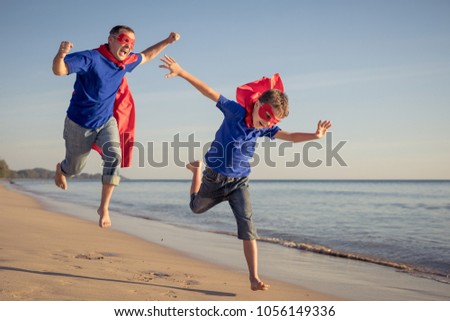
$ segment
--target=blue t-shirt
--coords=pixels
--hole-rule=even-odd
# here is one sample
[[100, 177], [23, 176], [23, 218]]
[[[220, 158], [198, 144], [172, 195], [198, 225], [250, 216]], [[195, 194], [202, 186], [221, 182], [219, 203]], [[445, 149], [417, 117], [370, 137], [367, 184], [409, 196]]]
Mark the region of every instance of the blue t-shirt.
[[[113, 115], [113, 111], [116, 94], [123, 78], [127, 72], [131, 72], [142, 61], [142, 57], [139, 53], [135, 62], [128, 64], [122, 69], [106, 58], [98, 50], [88, 50], [69, 54], [64, 59], [69, 68], [69, 74], [76, 73], [76, 80], [74, 86], [74, 90], [67, 113], [67, 116], [73, 121], [84, 128], [95, 129], [101, 127]], [[133, 53], [130, 55], [137, 55]]]
[[251, 170], [250, 161], [255, 151], [257, 137], [267, 136], [274, 140], [274, 135], [281, 129], [276, 126], [269, 128], [256, 129], [252, 127], [247, 127], [245, 123], [246, 109], [236, 102], [220, 96], [216, 106], [224, 113], [224, 119], [220, 127], [216, 133], [214, 140], [205, 156], [206, 165], [215, 171], [226, 176], [233, 177], [244, 177], [249, 175]]

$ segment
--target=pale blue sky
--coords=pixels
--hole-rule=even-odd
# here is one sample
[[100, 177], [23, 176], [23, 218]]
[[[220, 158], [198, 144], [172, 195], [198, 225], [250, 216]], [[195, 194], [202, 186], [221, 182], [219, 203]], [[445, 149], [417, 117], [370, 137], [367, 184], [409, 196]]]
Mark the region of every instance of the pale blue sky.
[[[450, 1], [425, 0], [353, 1], [292, 0], [164, 1], [48, 1], [0, 0], [0, 25], [4, 33], [1, 53], [2, 73], [0, 92], [0, 155], [14, 170], [37, 167], [52, 169], [64, 156], [63, 123], [75, 76], [57, 77], [51, 73], [51, 63], [61, 41], [68, 40], [74, 43], [73, 51], [95, 48], [106, 41], [110, 27], [119, 24], [128, 24], [136, 30], [136, 51], [140, 51], [166, 37], [172, 31], [180, 32], [182, 39], [166, 49], [180, 64], [228, 98], [234, 99], [236, 86], [277, 72], [281, 73], [290, 102], [290, 115], [279, 126], [286, 131], [314, 131], [318, 119], [332, 119], [333, 146], [342, 141], [348, 141], [338, 152], [348, 166], [341, 166], [334, 160], [331, 166], [326, 166], [325, 140], [321, 141], [322, 151], [310, 147], [307, 161], [323, 160], [323, 165], [311, 169], [302, 162], [296, 167], [285, 167], [305, 148], [303, 143], [287, 148], [283, 157], [278, 146], [271, 149], [270, 159], [276, 162], [276, 169], [258, 164], [253, 171], [252, 178], [333, 179], [450, 179]], [[203, 145], [212, 139], [223, 117], [211, 102], [180, 78], [164, 79], [165, 70], [158, 68], [159, 59], [135, 69], [128, 77], [137, 105], [137, 140], [145, 146], [145, 153], [149, 152], [148, 142], [153, 142], [155, 153], [152, 159], [158, 162], [163, 160], [163, 142], [173, 143], [176, 134], [185, 142], [191, 133]], [[123, 170], [122, 174], [131, 178], [190, 178], [189, 172], [175, 164], [173, 150], [168, 147], [168, 166], [159, 169], [149, 165], [147, 155], [141, 155], [146, 166], [139, 168], [137, 153], [133, 168]], [[101, 159], [93, 151], [85, 172], [101, 172]], [[192, 157], [200, 159], [203, 150], [197, 149]], [[187, 153], [183, 152], [181, 161], [187, 161]]]

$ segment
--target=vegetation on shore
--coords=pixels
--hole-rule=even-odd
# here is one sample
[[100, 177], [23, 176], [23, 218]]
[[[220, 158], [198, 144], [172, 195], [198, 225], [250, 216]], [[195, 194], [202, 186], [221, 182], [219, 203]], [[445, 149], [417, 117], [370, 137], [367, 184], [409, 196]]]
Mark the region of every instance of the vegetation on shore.
[[[50, 170], [42, 168], [27, 169], [15, 171], [10, 169], [6, 161], [0, 158], [0, 178], [15, 179], [53, 179], [55, 175], [55, 171]], [[101, 179], [101, 174], [89, 174], [83, 173], [79, 175], [78, 174], [77, 178], [82, 179]]]

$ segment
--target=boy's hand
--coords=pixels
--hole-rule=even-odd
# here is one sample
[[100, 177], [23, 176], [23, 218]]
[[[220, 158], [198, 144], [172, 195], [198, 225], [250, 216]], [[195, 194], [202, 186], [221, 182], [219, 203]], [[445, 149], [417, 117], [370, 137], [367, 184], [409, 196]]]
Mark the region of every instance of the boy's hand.
[[169, 69], [170, 72], [164, 76], [166, 77], [164, 78], [168, 78], [180, 75], [180, 74], [183, 70], [179, 64], [172, 58], [166, 55], [164, 55], [164, 58], [159, 59], [164, 63], [166, 63], [164, 65], [160, 65], [159, 67]]
[[317, 127], [316, 134], [317, 138], [321, 138], [325, 135], [328, 130], [332, 125], [331, 121], [327, 120], [323, 121], [319, 121]]
[[216, 104], [220, 98], [220, 94], [210, 87], [205, 83], [193, 75], [186, 71], [171, 57], [164, 55], [164, 58], [159, 59], [165, 64], [158, 67], [163, 68], [167, 68], [170, 72], [164, 76], [167, 78], [177, 76], [184, 79], [197, 89], [201, 93], [208, 98], [212, 99]]
[[167, 41], [170, 45], [171, 44], [176, 41], [180, 39], [181, 36], [177, 33], [173, 32], [172, 31], [167, 39]]

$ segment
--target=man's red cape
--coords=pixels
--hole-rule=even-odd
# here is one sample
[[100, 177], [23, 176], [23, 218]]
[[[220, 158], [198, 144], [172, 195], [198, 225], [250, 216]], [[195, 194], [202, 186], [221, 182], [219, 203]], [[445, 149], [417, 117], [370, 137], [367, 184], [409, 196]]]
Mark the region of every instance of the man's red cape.
[[[125, 76], [124, 76], [116, 95], [114, 106], [113, 115], [117, 121], [120, 138], [120, 143], [122, 155], [121, 167], [131, 167], [132, 151], [134, 145], [135, 129], [135, 103], [128, 85], [128, 82]], [[139, 58], [135, 53], [122, 61], [117, 60], [108, 49], [107, 45], [101, 45], [97, 50], [107, 59], [113, 62], [119, 67], [123, 69], [125, 65], [134, 62]], [[102, 150], [95, 144], [91, 147], [102, 155]]]
[[263, 77], [260, 79], [246, 84], [241, 86], [237, 87], [236, 94], [236, 101], [246, 109], [246, 113], [245, 122], [248, 127], [253, 127], [252, 117], [252, 113], [253, 109], [255, 103], [264, 92], [270, 89], [277, 89], [284, 93], [284, 87], [280, 75], [276, 72], [271, 78]]

